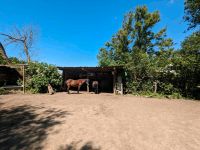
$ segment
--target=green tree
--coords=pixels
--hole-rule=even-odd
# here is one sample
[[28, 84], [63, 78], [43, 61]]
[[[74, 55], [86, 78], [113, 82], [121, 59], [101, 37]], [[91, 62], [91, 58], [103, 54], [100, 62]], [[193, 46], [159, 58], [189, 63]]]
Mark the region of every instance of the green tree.
[[110, 56], [108, 52], [105, 48], [101, 48], [97, 57], [99, 62], [99, 65], [102, 66], [108, 66], [112, 63], [111, 62]]
[[125, 65], [127, 61], [128, 54], [130, 51], [131, 36], [132, 28], [133, 13], [131, 12], [129, 12], [124, 18], [122, 28], [112, 37], [111, 41], [106, 43], [104, 48], [101, 48], [99, 53], [97, 57], [99, 61], [99, 65], [102, 66], [108, 66], [121, 65]]
[[200, 25], [200, 0], [185, 0], [185, 13], [184, 20], [188, 22], [189, 22], [189, 26], [188, 30], [189, 29], [195, 28]]
[[137, 7], [135, 12], [134, 14], [133, 31], [132, 30], [133, 45], [132, 50], [139, 50], [145, 52], [152, 52], [155, 45], [155, 43], [153, 43], [154, 40], [159, 38], [163, 35], [160, 33], [164, 33], [164, 30], [162, 30], [158, 33], [157, 34], [153, 32], [153, 28], [160, 20], [160, 16], [158, 11], [152, 12], [154, 13], [149, 13], [147, 7], [145, 6], [141, 6], [143, 7]]
[[179, 75], [180, 87], [184, 95], [188, 97], [196, 98], [200, 98], [200, 89], [197, 87], [200, 86], [200, 33], [198, 32], [194, 32], [194, 33], [185, 39], [182, 43], [180, 53], [179, 55], [181, 59], [177, 59], [178, 63], [177, 64], [179, 68], [180, 76]]
[[152, 90], [152, 82], [157, 79], [154, 77], [157, 73], [156, 72], [157, 66], [156, 68], [155, 53], [156, 51], [161, 50], [165, 51], [171, 48], [173, 44], [171, 39], [166, 38], [166, 28], [161, 29], [158, 33], [154, 32], [153, 29], [160, 20], [160, 16], [158, 11], [153, 12], [149, 13], [146, 6], [142, 6], [136, 8], [135, 12], [132, 11], [125, 15], [124, 20], [122, 24], [122, 28], [112, 37], [111, 41], [106, 43], [105, 47], [100, 50], [98, 57], [100, 66], [106, 66], [119, 65], [123, 66], [127, 74], [127, 85], [131, 91], [135, 91], [146, 90], [144, 91]]

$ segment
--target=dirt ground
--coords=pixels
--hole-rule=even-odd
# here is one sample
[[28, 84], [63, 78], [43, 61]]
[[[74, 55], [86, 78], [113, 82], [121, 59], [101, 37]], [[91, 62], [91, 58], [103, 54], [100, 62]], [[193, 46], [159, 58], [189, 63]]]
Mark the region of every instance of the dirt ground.
[[28, 95], [17, 94], [0, 96], [0, 150], [13, 150], [17, 149], [24, 150], [38, 149], [51, 150], [200, 150], [200, 102], [187, 100], [163, 100], [129, 96], [115, 96], [111, 94], [101, 94], [97, 95], [84, 93], [80, 94], [75, 94], [57, 93], [54, 95], [41, 94], [35, 95]]

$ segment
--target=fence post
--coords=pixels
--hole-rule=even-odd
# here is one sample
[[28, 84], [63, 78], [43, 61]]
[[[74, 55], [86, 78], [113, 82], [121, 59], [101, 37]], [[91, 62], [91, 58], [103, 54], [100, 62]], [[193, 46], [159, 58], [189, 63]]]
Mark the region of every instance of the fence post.
[[23, 94], [25, 94], [25, 66], [24, 65], [22, 66], [23, 72]]

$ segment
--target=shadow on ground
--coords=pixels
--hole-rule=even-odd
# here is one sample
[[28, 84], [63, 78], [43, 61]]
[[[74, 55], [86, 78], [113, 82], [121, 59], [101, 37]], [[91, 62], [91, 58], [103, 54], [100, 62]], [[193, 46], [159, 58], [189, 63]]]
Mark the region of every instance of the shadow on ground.
[[35, 107], [27, 105], [22, 105], [24, 106], [20, 106], [9, 108], [10, 109], [5, 108], [1, 108], [0, 113], [0, 149], [3, 150], [8, 150], [12, 149], [13, 150], [17, 149], [24, 150], [37, 149], [41, 149], [43, 148], [42, 143], [46, 138], [48, 135], [47, 131], [48, 131], [54, 126], [62, 123], [62, 121], [57, 121], [60, 119], [64, 117], [66, 117], [66, 115], [71, 115], [68, 112], [50, 108], [51, 109], [45, 109], [42, 107]]
[[58, 150], [101, 150], [101, 149], [99, 146], [98, 148], [94, 146], [92, 142], [88, 142], [83, 145], [82, 146], [78, 148], [78, 144], [81, 142], [73, 142], [65, 146], [61, 146]]

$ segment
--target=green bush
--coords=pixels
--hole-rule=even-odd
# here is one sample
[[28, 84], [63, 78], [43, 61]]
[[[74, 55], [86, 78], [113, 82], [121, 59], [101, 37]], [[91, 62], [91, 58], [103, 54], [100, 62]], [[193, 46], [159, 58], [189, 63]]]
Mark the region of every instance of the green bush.
[[47, 88], [48, 84], [51, 84], [52, 86], [56, 91], [59, 90], [62, 82], [62, 79], [60, 74], [58, 70], [55, 66], [51, 65], [46, 64], [48, 63], [43, 63], [33, 62], [31, 63], [30, 63], [26, 69], [26, 88], [32, 92], [33, 93], [42, 93], [47, 92]]
[[128, 93], [135, 93], [144, 91], [145, 92], [153, 92], [153, 83], [151, 81], [147, 80], [147, 81], [134, 82], [133, 80], [133, 82], [129, 82], [126, 84], [128, 91]]
[[126, 89], [127, 91], [125, 92], [130, 93], [136, 93], [137, 91], [137, 86], [138, 86], [137, 82], [126, 82]]
[[9, 59], [10, 63], [15, 64], [26, 64], [27, 62], [16, 57], [9, 57]]
[[0, 55], [0, 64], [6, 64], [7, 63], [5, 59]]
[[161, 82], [160, 85], [160, 91], [165, 95], [172, 95], [173, 92], [176, 92], [176, 90], [171, 83], [165, 83]]
[[183, 98], [181, 94], [176, 92], [174, 93], [172, 93], [171, 98], [175, 99], [179, 99]]
[[7, 91], [5, 89], [1, 88], [0, 89], [0, 95], [7, 94]]

